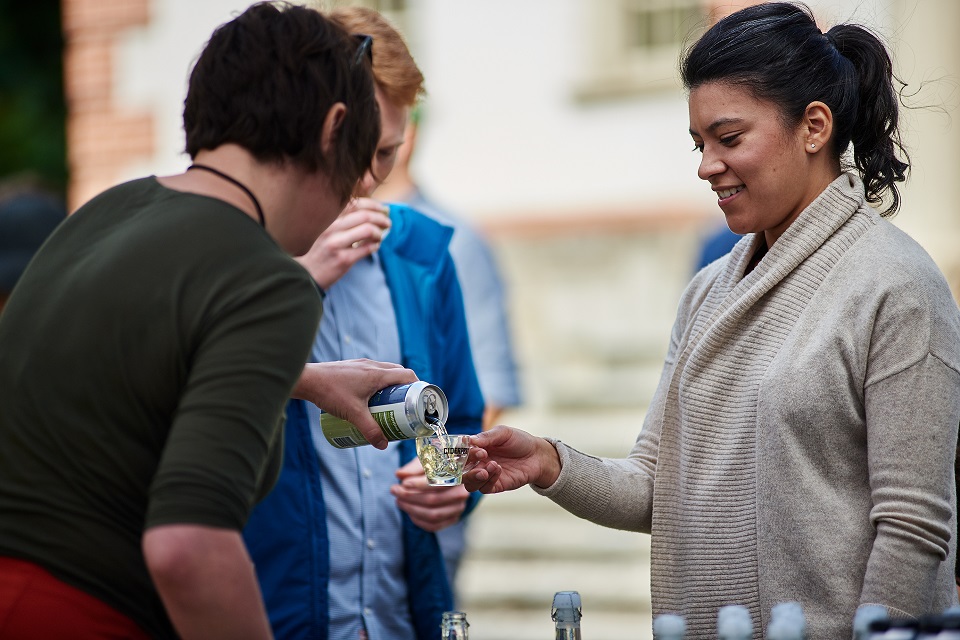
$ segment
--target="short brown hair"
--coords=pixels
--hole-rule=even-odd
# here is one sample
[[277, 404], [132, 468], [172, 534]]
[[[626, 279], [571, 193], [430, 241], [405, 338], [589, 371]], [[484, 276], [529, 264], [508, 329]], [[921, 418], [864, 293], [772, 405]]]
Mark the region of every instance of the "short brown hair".
[[351, 34], [364, 34], [373, 37], [373, 72], [376, 84], [390, 103], [405, 107], [413, 107], [421, 95], [425, 93], [423, 76], [400, 33], [378, 12], [370, 8], [358, 6], [337, 8], [329, 13], [329, 17]]

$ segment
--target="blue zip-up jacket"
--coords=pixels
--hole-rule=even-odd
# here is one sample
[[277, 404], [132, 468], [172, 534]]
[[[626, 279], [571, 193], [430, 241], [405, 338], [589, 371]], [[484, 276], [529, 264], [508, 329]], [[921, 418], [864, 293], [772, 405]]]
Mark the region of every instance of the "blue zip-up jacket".
[[[460, 287], [448, 246], [453, 230], [405, 206], [391, 205], [392, 228], [378, 251], [396, 313], [403, 365], [413, 370], [419, 378], [437, 385], [444, 391], [449, 403], [448, 432], [478, 433], [481, 427], [484, 404], [471, 356]], [[328, 636], [329, 541], [320, 469], [303, 400], [288, 402], [285, 435], [284, 465], [274, 489], [253, 511], [243, 534], [254, 563], [273, 631], [277, 639], [325, 640]], [[407, 514], [402, 513], [405, 570], [411, 614], [418, 640], [439, 640], [442, 612], [453, 609], [453, 598], [436, 536], [414, 525]], [[414, 441], [400, 442], [398, 467], [415, 457]], [[474, 507], [480, 494], [473, 494], [467, 505], [467, 513]]]

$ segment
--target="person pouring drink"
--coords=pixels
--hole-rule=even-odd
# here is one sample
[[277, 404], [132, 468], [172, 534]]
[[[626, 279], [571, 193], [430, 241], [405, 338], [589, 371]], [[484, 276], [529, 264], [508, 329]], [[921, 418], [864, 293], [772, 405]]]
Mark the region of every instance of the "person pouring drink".
[[0, 319], [0, 638], [272, 638], [254, 567], [240, 533], [255, 502], [269, 492], [277, 478], [283, 450], [283, 408], [291, 393], [314, 401], [370, 432], [378, 430], [366, 402], [378, 388], [417, 380], [413, 372], [398, 365], [361, 360], [304, 366], [321, 312], [320, 296], [308, 273], [294, 261], [338, 215], [372, 160], [380, 131], [373, 79], [364, 43], [313, 9], [282, 3], [256, 3], [214, 32], [191, 72], [184, 110], [186, 150], [194, 164], [180, 174], [139, 178], [106, 190], [59, 224], [23, 272]]

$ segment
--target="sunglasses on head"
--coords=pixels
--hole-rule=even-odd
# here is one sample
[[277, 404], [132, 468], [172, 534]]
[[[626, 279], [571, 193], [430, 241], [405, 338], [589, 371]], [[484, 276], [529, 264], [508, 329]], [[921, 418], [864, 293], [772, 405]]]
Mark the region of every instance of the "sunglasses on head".
[[353, 34], [354, 39], [358, 42], [358, 47], [354, 61], [354, 65], [360, 65], [365, 57], [372, 66], [373, 63], [373, 56], [372, 52], [373, 40], [371, 36], [364, 34]]

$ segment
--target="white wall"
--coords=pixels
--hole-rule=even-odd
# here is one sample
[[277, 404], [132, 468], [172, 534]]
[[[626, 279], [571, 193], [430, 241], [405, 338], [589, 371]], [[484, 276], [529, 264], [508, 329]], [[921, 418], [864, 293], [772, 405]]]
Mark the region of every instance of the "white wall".
[[422, 145], [416, 160], [424, 185], [440, 199], [472, 212], [491, 216], [523, 210], [566, 210], [635, 203], [650, 203], [686, 197], [695, 165], [688, 133], [685, 102], [679, 89], [638, 98], [583, 105], [575, 100], [574, 89], [582, 73], [588, 34], [582, 29], [584, 4], [579, 0], [491, 0], [480, 2], [425, 0], [419, 4], [410, 26], [419, 61], [427, 79], [429, 93]]
[[[589, 54], [588, 12], [602, 0], [423, 0], [413, 3], [409, 34], [430, 91], [422, 145], [416, 164], [425, 186], [440, 199], [482, 218], [513, 214], [519, 210], [552, 211], [561, 216], [566, 210], [601, 209], [606, 205], [649, 210], [665, 204], [716, 209], [712, 193], [696, 176], [697, 156], [691, 152], [685, 97], [680, 88], [590, 104], [577, 103], [573, 92]], [[826, 24], [849, 17], [884, 31], [891, 15], [885, 0], [814, 0], [809, 3]]]
[[[424, 184], [440, 199], [457, 204], [463, 211], [494, 215], [501, 210], [556, 210], [608, 203], [619, 206], [640, 201], [669, 200], [686, 191], [695, 160], [689, 150], [684, 101], [679, 91], [628, 101], [589, 106], [576, 104], [572, 94], [584, 41], [578, 29], [580, 0], [541, 0], [470, 2], [455, 0], [428, 0], [411, 3], [411, 40], [428, 85], [427, 117], [416, 161]], [[186, 165], [181, 124], [182, 104], [190, 67], [213, 29], [249, 4], [241, 0], [157, 0], [150, 26], [130, 33], [119, 55], [117, 93], [122, 104], [151, 108], [156, 118], [157, 150], [151, 159], [129, 167], [127, 177], [180, 170]]]
[[[583, 73], [589, 45], [588, 13], [598, 0], [410, 0], [408, 38], [426, 77], [429, 94], [415, 167], [423, 184], [436, 198], [475, 218], [491, 218], [523, 212], [549, 212], [559, 216], [588, 209], [611, 208], [653, 210], [663, 207], [715, 208], [711, 192], [696, 178], [697, 156], [690, 151], [685, 99], [679, 87], [628, 98], [589, 103], [577, 102], [573, 92]], [[190, 66], [213, 29], [249, 4], [242, 0], [155, 0], [151, 26], [130, 34], [119, 57], [118, 95], [132, 105], [151, 107], [155, 114], [158, 146], [154, 157], [129, 169], [129, 176], [177, 171], [186, 165], [181, 124], [182, 103]], [[849, 16], [882, 28], [890, 21], [886, 0], [823, 0], [810, 3], [826, 21]]]
[[120, 104], [150, 109], [155, 118], [156, 150], [152, 158], [130, 166], [125, 177], [132, 178], [148, 174], [161, 175], [181, 171], [189, 164], [189, 158], [183, 151], [185, 142], [182, 126], [182, 112], [189, 74], [195, 60], [216, 27], [232, 18], [252, 3], [241, 0], [153, 0], [151, 4], [152, 14], [150, 23], [146, 28], [130, 31], [116, 58], [118, 66], [115, 90]]

